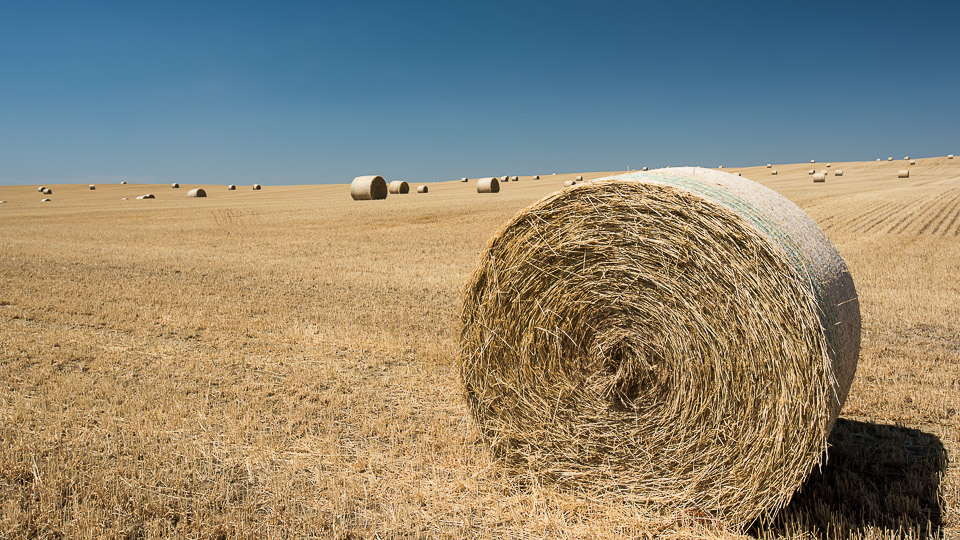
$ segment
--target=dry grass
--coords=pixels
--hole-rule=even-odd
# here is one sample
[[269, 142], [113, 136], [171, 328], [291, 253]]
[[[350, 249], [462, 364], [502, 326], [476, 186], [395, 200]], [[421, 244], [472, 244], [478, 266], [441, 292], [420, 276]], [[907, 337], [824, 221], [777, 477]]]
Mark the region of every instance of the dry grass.
[[[57, 204], [40, 205], [33, 187], [0, 187], [0, 282], [0, 537], [311, 536], [572, 537], [679, 538], [728, 536], [697, 514], [656, 515], [629, 504], [614, 504], [509, 475], [492, 462], [460, 396], [456, 362], [460, 291], [488, 239], [506, 219], [538, 198], [559, 188], [570, 174], [519, 183], [495, 197], [476, 194], [474, 186], [457, 182], [433, 184], [430, 198], [390, 198], [373, 205], [353, 202], [347, 186], [272, 187], [260, 193], [210, 189], [202, 207], [182, 197], [164, 197], [146, 204], [120, 200], [160, 186], [56, 186]], [[843, 537], [892, 538], [903, 532], [959, 534], [960, 475], [945, 463], [960, 447], [960, 346], [958, 340], [960, 281], [960, 160], [918, 159], [909, 179], [896, 179], [899, 162], [843, 163], [844, 176], [814, 187], [804, 164], [780, 165], [774, 178], [762, 167], [730, 170], [761, 181], [793, 199], [823, 225], [852, 269], [860, 294], [864, 334], [858, 374], [834, 435], [828, 464], [808, 481], [781, 521], [755, 535], [809, 537], [828, 527]]]

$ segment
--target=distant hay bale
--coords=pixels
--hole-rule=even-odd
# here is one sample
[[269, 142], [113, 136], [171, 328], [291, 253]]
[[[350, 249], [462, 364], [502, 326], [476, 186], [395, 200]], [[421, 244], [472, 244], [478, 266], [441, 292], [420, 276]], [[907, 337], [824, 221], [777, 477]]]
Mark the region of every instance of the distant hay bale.
[[8, 202], [4, 200], [0, 200], [0, 204], [4, 204]]
[[718, 168], [719, 169], [723, 169], [724, 167], [723, 165], [719, 165]]
[[826, 174], [824, 173], [817, 173], [813, 175], [813, 182], [818, 183], [825, 182], [826, 178]]
[[914, 160], [909, 160], [909, 165], [916, 165], [916, 161]]
[[815, 169], [809, 169], [808, 171], [808, 175], [814, 175], [816, 173]]
[[44, 186], [39, 186], [38, 188], [38, 192], [43, 193], [47, 188]]
[[377, 200], [386, 199], [388, 194], [388, 188], [384, 179], [378, 175], [356, 176], [351, 183], [351, 197], [355, 200]]
[[472, 417], [499, 464], [517, 477], [550, 482], [606, 500], [651, 504], [673, 514], [695, 511], [739, 531], [783, 507], [825, 456], [827, 441], [855, 374], [860, 342], [860, 314], [854, 283], [842, 258], [816, 223], [791, 201], [749, 180], [697, 167], [618, 175], [555, 192], [516, 214], [493, 235], [464, 289], [459, 352], [460, 381]]
[[51, 199], [47, 198], [43, 198], [42, 200], [41, 198], [41, 202], [51, 202]]
[[766, 163], [766, 168], [772, 168], [772, 164], [768, 163], [767, 165]]
[[52, 194], [52, 189], [50, 188], [44, 188], [42, 191], [43, 194], [50, 195]]
[[832, 167], [832, 164], [831, 163], [827, 163], [826, 162], [825, 167], [830, 168]]
[[908, 156], [906, 156], [902, 159], [906, 160], [910, 160], [910, 157]]
[[259, 184], [253, 184], [252, 187], [253, 190], [261, 190], [262, 188], [263, 187]]
[[188, 197], [195, 198], [203, 197], [207, 197], [206, 191], [204, 189], [200, 188], [196, 188], [191, 190], [188, 192]]
[[816, 160], [812, 159], [810, 161], [811, 165], [812, 163], [816, 163]]
[[909, 178], [910, 172], [909, 174], [909, 170], [903, 169], [905, 170], [899, 170], [898, 173], [898, 178]]
[[180, 185], [177, 183], [172, 183], [171, 186], [171, 188], [175, 188], [176, 189], [180, 188]]
[[466, 177], [462, 177], [461, 180], [461, 182], [468, 182], [468, 178]]
[[579, 175], [575, 177], [575, 180], [578, 182], [582, 182], [583, 180], [583, 176], [579, 176]]
[[772, 170], [771, 171], [771, 175], [778, 175], [778, 170], [774, 170], [776, 169]]
[[125, 201], [129, 199], [127, 197], [123, 197], [122, 196], [121, 200]]
[[417, 187], [417, 193], [429, 193], [429, 189], [427, 185], [422, 185]]
[[506, 176], [499, 177], [499, 181], [504, 182], [509, 182], [510, 178], [509, 176], [505, 175]]
[[836, 169], [834, 172], [835, 176], [843, 176], [843, 172], [845, 172], [841, 169]]
[[948, 154], [947, 157], [947, 159], [953, 159], [954, 157], [954, 155], [952, 154]]
[[893, 161], [892, 155], [891, 157], [890, 155], [887, 159], [887, 161]]
[[577, 185], [578, 182], [575, 180], [568, 180], [564, 182], [564, 186], [567, 187]]
[[88, 186], [89, 190], [95, 190], [96, 188], [97, 187], [93, 184], [91, 184]]
[[540, 179], [540, 175], [535, 175], [533, 178], [533, 180], [538, 180]]
[[882, 160], [879, 158], [877, 158], [876, 161], [879, 162]]
[[645, 167], [642, 167], [642, 171], [647, 171], [649, 170], [647, 166], [643, 166]]
[[389, 193], [394, 194], [405, 194], [409, 193], [409, 186], [407, 182], [403, 181], [393, 181], [389, 183], [388, 189]]
[[498, 193], [500, 189], [499, 184], [499, 180], [496, 178], [490, 177], [488, 178], [482, 178], [478, 179], [477, 184], [477, 193]]
[[127, 181], [121, 181], [120, 184], [123, 185], [127, 184]]
[[519, 177], [517, 176], [512, 176], [510, 180], [516, 182], [519, 181]]
[[227, 186], [228, 191], [229, 190], [236, 190], [238, 186], [231, 184]]
[[142, 195], [136, 197], [136, 199], [140, 200], [147, 199], [155, 199], [155, 195], [153, 194], [148, 194], [150, 193]]

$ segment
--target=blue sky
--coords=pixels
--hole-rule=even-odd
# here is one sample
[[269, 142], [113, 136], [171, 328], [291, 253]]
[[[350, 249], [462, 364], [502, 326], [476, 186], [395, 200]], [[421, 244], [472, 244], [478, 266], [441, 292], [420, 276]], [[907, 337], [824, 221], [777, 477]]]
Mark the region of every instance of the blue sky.
[[364, 173], [419, 182], [491, 175], [607, 170], [660, 165], [750, 165], [773, 162], [861, 160], [884, 156], [960, 154], [960, 40], [958, 3], [604, 2], [51, 2], [41, 0], [0, 3], [0, 185], [118, 180], [284, 184], [344, 182]]

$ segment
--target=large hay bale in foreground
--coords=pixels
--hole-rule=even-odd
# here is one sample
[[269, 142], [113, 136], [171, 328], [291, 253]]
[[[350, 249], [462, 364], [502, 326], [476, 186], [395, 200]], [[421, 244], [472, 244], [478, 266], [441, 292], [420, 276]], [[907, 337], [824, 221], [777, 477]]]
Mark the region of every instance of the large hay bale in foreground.
[[375, 200], [386, 199], [388, 194], [388, 189], [385, 180], [379, 175], [356, 176], [351, 183], [351, 197], [355, 200]]
[[498, 179], [490, 177], [491, 178], [482, 178], [478, 179], [477, 184], [477, 193], [498, 193], [500, 188]]
[[206, 191], [201, 188], [196, 188], [188, 191], [188, 197], [194, 198], [207, 197]]
[[394, 194], [405, 194], [409, 193], [409, 186], [407, 182], [403, 181], [391, 181], [388, 187], [389, 193]]
[[783, 507], [824, 455], [827, 439], [852, 382], [859, 352], [860, 320], [857, 294], [845, 263], [818, 225], [793, 203], [769, 189], [734, 175], [697, 168], [677, 168], [619, 175], [555, 192], [517, 214], [494, 235], [465, 289], [460, 350], [460, 375], [469, 409], [493, 453], [508, 469], [602, 497], [652, 504], [666, 512], [708, 514], [739, 530]]

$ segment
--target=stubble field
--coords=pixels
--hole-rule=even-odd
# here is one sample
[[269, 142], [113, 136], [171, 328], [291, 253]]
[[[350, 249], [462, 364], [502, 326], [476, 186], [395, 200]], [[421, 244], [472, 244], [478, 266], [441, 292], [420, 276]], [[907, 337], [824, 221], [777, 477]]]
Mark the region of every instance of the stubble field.
[[[248, 187], [206, 186], [207, 199], [187, 199], [188, 185], [52, 186], [51, 203], [41, 203], [35, 186], [0, 186], [0, 266], [0, 537], [113, 537], [726, 537], [721, 525], [690, 515], [673, 516], [568, 492], [505, 473], [488, 455], [461, 399], [456, 364], [461, 289], [491, 234], [510, 216], [573, 177], [567, 174], [511, 182], [497, 195], [477, 194], [473, 182], [430, 183], [430, 194], [390, 195], [387, 200], [353, 202], [346, 185]], [[806, 170], [823, 164], [776, 165], [777, 177], [764, 167], [727, 169], [763, 183], [789, 197], [821, 224], [849, 265], [858, 288], [863, 318], [863, 344], [857, 376], [831, 441], [830, 459], [774, 523], [751, 531], [755, 536], [918, 537], [960, 535], [960, 475], [953, 466], [960, 443], [960, 159], [926, 158], [909, 167], [903, 160], [831, 164], [845, 174], [814, 185]], [[910, 179], [896, 178], [902, 168], [910, 168]], [[132, 200], [151, 191], [157, 200]]]

